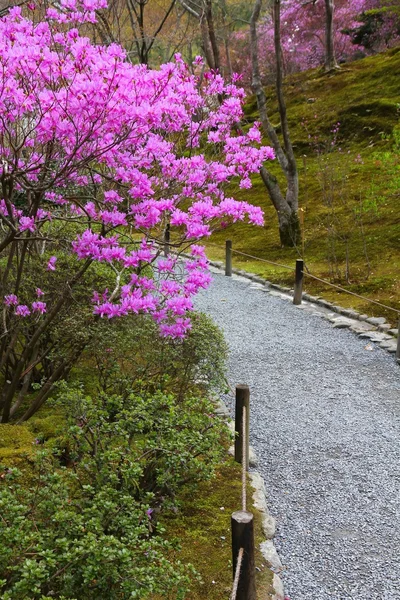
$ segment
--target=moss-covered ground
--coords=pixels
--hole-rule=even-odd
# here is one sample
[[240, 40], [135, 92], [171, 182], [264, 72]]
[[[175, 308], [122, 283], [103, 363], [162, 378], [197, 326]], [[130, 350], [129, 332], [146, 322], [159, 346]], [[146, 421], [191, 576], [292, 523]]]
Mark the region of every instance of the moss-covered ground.
[[[232, 511], [241, 510], [241, 467], [230, 458], [217, 470], [215, 478], [201, 484], [195, 492], [191, 489], [183, 493], [180, 499], [181, 509], [162, 521], [169, 537], [177, 537], [180, 542], [180, 551], [177, 557], [185, 563], [191, 563], [201, 577], [194, 583], [186, 600], [219, 600], [229, 597], [232, 587], [232, 564], [230, 523]], [[255, 535], [257, 578], [257, 595], [259, 599], [266, 600], [272, 591], [272, 573], [266, 566], [265, 561], [258, 549], [259, 545], [266, 538], [262, 535], [260, 514], [255, 512]], [[248, 486], [247, 494], [250, 500], [253, 490]], [[248, 506], [252, 501], [248, 500]]]
[[[234, 195], [259, 205], [265, 210], [265, 227], [259, 227], [237, 224], [214, 236], [210, 245], [208, 253], [211, 258], [224, 260], [224, 240], [231, 238], [235, 249], [269, 260], [291, 266], [299, 256], [303, 255], [310, 272], [329, 281], [398, 309], [400, 285], [400, 221], [399, 208], [400, 186], [400, 152], [392, 133], [399, 124], [400, 80], [400, 48], [344, 65], [341, 70], [332, 74], [324, 74], [317, 70], [297, 74], [286, 79], [285, 88], [290, 129], [298, 163], [300, 183], [299, 215], [303, 225], [303, 244], [297, 248], [280, 248], [276, 215], [263, 184], [258, 176], [253, 179], [253, 188]], [[305, 289], [345, 306], [352, 306], [363, 313], [385, 315], [393, 324], [397, 319], [396, 314], [345, 294], [336, 292], [328, 286], [307, 278]], [[292, 285], [294, 276], [291, 271], [235, 255], [233, 265], [266, 277], [272, 281]], [[267, 88], [269, 112], [272, 123], [279, 123], [273, 88]], [[245, 109], [249, 123], [257, 119], [255, 99], [250, 99]], [[275, 161], [269, 165], [272, 172], [282, 181], [279, 165]], [[339, 122], [338, 132], [332, 131]]]

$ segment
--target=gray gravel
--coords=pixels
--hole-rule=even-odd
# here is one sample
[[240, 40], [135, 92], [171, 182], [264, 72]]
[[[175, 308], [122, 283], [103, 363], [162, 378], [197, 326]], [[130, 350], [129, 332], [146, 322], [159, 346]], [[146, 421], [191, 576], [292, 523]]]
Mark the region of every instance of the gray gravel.
[[[300, 310], [287, 301], [270, 295], [247, 280], [216, 274], [211, 288], [197, 298], [197, 308], [209, 314], [224, 331], [230, 348], [229, 373], [230, 384], [245, 383], [251, 387], [251, 413], [250, 440], [260, 460], [259, 469], [265, 479], [270, 512], [277, 518], [277, 535], [274, 540], [285, 570], [281, 573], [289, 600], [400, 600], [400, 367], [395, 364], [394, 358], [375, 346], [373, 351], [365, 350], [366, 342], [347, 330], [334, 329], [327, 321]], [[227, 401], [233, 409], [233, 393]]]

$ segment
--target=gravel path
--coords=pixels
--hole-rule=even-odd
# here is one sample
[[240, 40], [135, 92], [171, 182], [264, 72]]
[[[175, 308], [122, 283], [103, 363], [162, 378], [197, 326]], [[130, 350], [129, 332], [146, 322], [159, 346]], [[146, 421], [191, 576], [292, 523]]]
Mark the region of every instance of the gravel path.
[[[214, 285], [197, 299], [197, 308], [209, 314], [224, 331], [230, 348], [229, 377], [231, 385], [247, 383], [251, 390], [251, 413], [250, 440], [260, 460], [259, 470], [265, 479], [270, 512], [277, 518], [276, 546], [283, 564], [285, 592], [292, 600], [400, 600], [400, 369], [391, 356], [375, 346], [373, 351], [365, 350], [366, 342], [347, 330], [333, 329], [329, 322], [300, 310], [289, 302], [269, 294], [243, 278], [215, 274]], [[228, 404], [233, 408], [233, 395]]]

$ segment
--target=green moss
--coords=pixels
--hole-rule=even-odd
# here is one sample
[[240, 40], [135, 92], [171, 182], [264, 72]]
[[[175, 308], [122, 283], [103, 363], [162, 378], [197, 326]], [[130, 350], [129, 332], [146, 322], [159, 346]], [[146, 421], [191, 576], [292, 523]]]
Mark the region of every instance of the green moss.
[[0, 424], [0, 465], [7, 467], [21, 467], [32, 454], [35, 447], [35, 438], [31, 431], [24, 425], [20, 425]]
[[[184, 563], [191, 563], [200, 575], [201, 580], [194, 583], [186, 598], [192, 600], [218, 600], [229, 597], [232, 584], [232, 566], [230, 521], [232, 512], [241, 509], [241, 467], [232, 460], [228, 460], [218, 470], [213, 479], [200, 485], [196, 490], [190, 489], [185, 491], [179, 499], [181, 507], [178, 513], [163, 519], [162, 525], [166, 527], [166, 536], [178, 538], [181, 548], [176, 557]], [[256, 546], [257, 586], [258, 598], [266, 599], [271, 588], [273, 574], [266, 566], [263, 558], [258, 549], [259, 543], [263, 540], [260, 515], [255, 514], [255, 524]], [[251, 497], [252, 491], [249, 486], [247, 495]]]
[[56, 410], [46, 406], [46, 410], [42, 410], [37, 413], [27, 422], [27, 426], [31, 432], [35, 434], [42, 441], [46, 441], [61, 435], [65, 426], [65, 417], [58, 409]]

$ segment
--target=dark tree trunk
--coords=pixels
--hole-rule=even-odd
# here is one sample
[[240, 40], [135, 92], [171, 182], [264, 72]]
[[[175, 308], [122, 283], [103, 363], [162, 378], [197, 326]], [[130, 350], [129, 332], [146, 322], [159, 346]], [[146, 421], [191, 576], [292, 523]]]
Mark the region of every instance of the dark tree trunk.
[[220, 62], [220, 57], [218, 44], [215, 31], [213, 14], [212, 9], [212, 0], [206, 0], [205, 10], [209, 37], [213, 55], [214, 61], [214, 66], [215, 70], [220, 70], [221, 65]]

